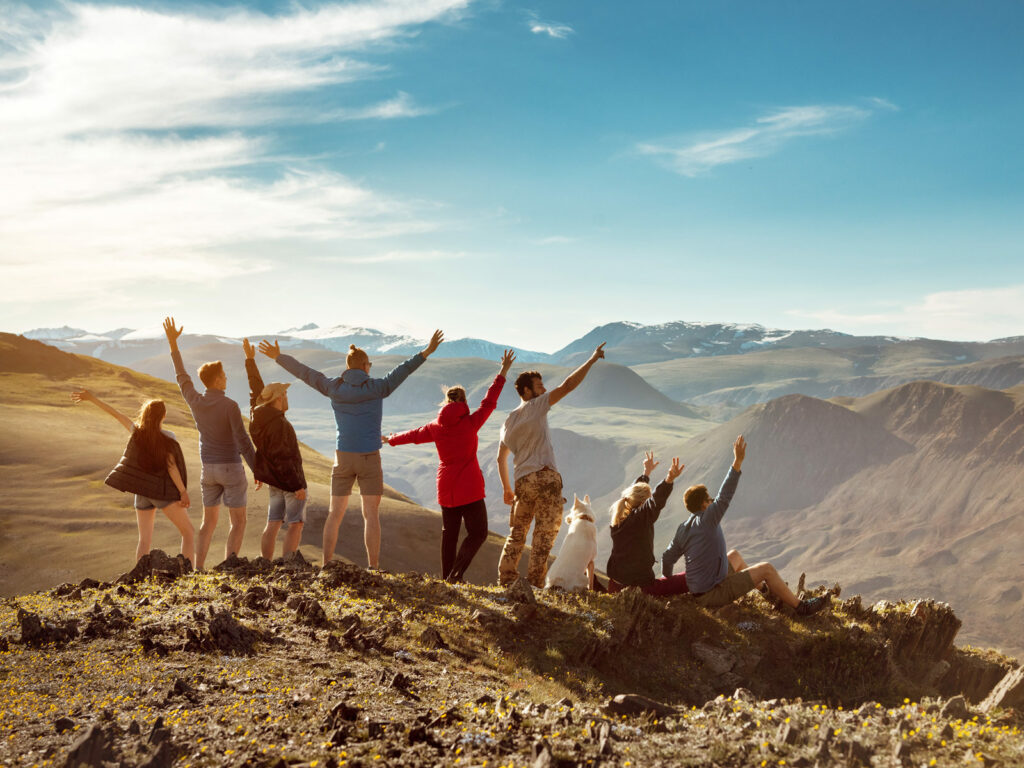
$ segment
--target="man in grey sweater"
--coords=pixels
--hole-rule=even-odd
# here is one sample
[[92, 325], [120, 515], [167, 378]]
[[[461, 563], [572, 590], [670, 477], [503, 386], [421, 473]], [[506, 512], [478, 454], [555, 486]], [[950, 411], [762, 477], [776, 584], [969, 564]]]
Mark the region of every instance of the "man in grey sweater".
[[714, 609], [724, 606], [764, 583], [768, 591], [802, 615], [810, 615], [827, 606], [830, 596], [801, 600], [793, 594], [771, 563], [763, 562], [749, 567], [737, 550], [726, 551], [725, 539], [720, 524], [738, 486], [747, 445], [741, 434], [733, 444], [734, 460], [716, 498], [711, 498], [705, 485], [692, 486], [684, 493], [684, 503], [691, 516], [679, 526], [671, 543], [662, 555], [663, 577], [670, 577], [680, 556], [685, 556], [687, 584], [701, 606]]
[[174, 318], [165, 318], [163, 327], [167, 337], [179, 387], [191, 411], [199, 432], [203, 505], [203, 518], [197, 539], [196, 570], [202, 570], [218, 520], [221, 501], [229, 507], [230, 525], [225, 550], [225, 558], [240, 551], [243, 541], [246, 523], [248, 481], [242, 466], [242, 457], [252, 470], [256, 452], [243, 424], [239, 405], [226, 396], [226, 376], [220, 361], [206, 363], [199, 368], [199, 376], [206, 388], [204, 394], [199, 394], [185, 368], [177, 343], [184, 328], [176, 328]]

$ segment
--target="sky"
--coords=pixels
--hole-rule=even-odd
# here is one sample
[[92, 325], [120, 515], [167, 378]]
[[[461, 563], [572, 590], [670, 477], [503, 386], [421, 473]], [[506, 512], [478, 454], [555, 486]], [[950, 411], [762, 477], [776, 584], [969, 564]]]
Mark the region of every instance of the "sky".
[[525, 4], [490, 0], [368, 0], [364, 2], [0, 2], [0, 275], [3, 279], [0, 331], [69, 325], [99, 332], [121, 327], [154, 328], [169, 314], [191, 331], [236, 335], [301, 326], [343, 324], [427, 336], [432, 329], [550, 352], [604, 323], [690, 320], [968, 340], [1024, 335], [1024, 4], [1017, 2], [611, 2], [603, 0]]

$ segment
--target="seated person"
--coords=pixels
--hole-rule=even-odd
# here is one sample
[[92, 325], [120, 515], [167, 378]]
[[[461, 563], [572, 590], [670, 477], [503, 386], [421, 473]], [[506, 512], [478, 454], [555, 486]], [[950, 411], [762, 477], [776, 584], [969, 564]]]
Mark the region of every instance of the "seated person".
[[654, 524], [672, 492], [674, 480], [681, 474], [684, 467], [674, 458], [665, 480], [658, 484], [652, 495], [648, 477], [657, 465], [652, 452], [646, 452], [644, 462], [644, 472], [633, 485], [624, 490], [619, 500], [611, 506], [612, 520], [611, 527], [612, 549], [606, 569], [610, 578], [608, 592], [615, 593], [628, 586], [634, 586], [651, 595], [664, 596], [688, 592], [686, 573], [656, 579], [652, 566], [656, 561], [653, 548]]
[[828, 605], [831, 595], [801, 600], [794, 595], [771, 564], [763, 562], [748, 567], [736, 550], [726, 553], [725, 539], [720, 524], [736, 490], [746, 449], [746, 442], [741, 434], [733, 445], [734, 461], [722, 485], [717, 498], [711, 499], [705, 485], [692, 486], [685, 492], [684, 503], [691, 516], [678, 527], [672, 542], [662, 555], [663, 576], [671, 576], [675, 564], [681, 555], [685, 557], [686, 573], [690, 589], [702, 607], [717, 608], [734, 601], [764, 582], [769, 593], [796, 610], [798, 615], [804, 616], [816, 613]]

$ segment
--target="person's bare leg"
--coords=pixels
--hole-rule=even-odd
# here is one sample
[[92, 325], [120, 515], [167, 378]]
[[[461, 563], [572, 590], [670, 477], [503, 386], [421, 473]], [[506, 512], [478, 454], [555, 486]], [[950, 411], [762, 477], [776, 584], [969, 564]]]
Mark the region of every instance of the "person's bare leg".
[[136, 553], [136, 562], [143, 556], [149, 553], [151, 549], [155, 518], [155, 507], [147, 510], [142, 510], [136, 509], [138, 530], [139, 535]]
[[331, 498], [328, 516], [324, 523], [322, 547], [323, 553], [323, 564], [326, 565], [333, 557], [337, 540], [339, 528], [347, 508], [349, 496], [336, 496], [332, 495]]
[[217, 525], [219, 517], [219, 505], [204, 507], [202, 520], [198, 535], [196, 558], [195, 566], [198, 571], [204, 568], [212, 537]]
[[298, 550], [301, 541], [301, 537], [304, 526], [303, 522], [289, 524], [285, 534], [283, 555], [286, 557]]
[[162, 511], [168, 517], [178, 530], [182, 537], [180, 551], [194, 566], [195, 560], [195, 531], [186, 509], [179, 504], [175, 503], [165, 507]]
[[747, 569], [756, 587], [761, 581], [765, 581], [770, 592], [791, 607], [796, 608], [801, 602], [788, 587], [772, 564], [767, 562], [761, 562]]
[[379, 568], [379, 561], [381, 534], [379, 515], [380, 495], [374, 496], [363, 496], [361, 498], [361, 505], [364, 522], [364, 540], [369, 568]]
[[225, 550], [225, 560], [232, 554], [238, 555], [242, 547], [246, 525], [246, 506], [229, 508], [230, 524]]
[[728, 552], [727, 557], [730, 564], [736, 572], [745, 570], [748, 566], [738, 551], [734, 549]]
[[[277, 536], [282, 524], [282, 521], [268, 521], [261, 536], [261, 556], [268, 560], [273, 560], [273, 553]], [[288, 554], [286, 549], [284, 554]]]

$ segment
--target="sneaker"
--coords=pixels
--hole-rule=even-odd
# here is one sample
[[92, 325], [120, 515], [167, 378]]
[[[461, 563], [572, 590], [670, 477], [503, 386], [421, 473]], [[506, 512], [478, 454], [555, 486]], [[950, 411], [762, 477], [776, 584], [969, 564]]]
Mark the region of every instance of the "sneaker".
[[817, 613], [829, 605], [831, 600], [831, 595], [827, 594], [823, 596], [802, 600], [796, 608], [797, 615], [802, 616], [808, 616]]

